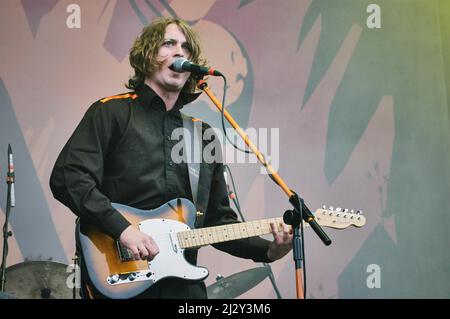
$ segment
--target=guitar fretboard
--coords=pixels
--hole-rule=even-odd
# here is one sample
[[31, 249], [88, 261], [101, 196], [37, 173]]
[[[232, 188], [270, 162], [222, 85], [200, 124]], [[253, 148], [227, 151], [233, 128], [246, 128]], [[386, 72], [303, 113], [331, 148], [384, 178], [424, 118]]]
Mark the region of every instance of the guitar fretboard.
[[204, 246], [217, 243], [252, 237], [259, 236], [271, 233], [270, 223], [273, 222], [276, 226], [278, 231], [282, 230], [280, 224], [284, 220], [281, 218], [273, 218], [269, 219], [266, 219], [248, 222], [231, 224], [197, 229], [179, 232], [177, 235], [181, 248], [190, 248]]

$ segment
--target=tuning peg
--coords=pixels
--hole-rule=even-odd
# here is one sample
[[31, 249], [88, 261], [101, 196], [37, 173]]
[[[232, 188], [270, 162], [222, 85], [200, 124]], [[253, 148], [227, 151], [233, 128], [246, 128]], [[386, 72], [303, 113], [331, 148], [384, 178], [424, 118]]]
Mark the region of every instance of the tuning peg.
[[349, 211], [346, 207], [343, 212], [346, 213], [350, 212]]
[[341, 212], [341, 208], [339, 207], [337, 207], [336, 210], [336, 212]]
[[324, 206], [323, 204], [322, 209], [326, 210], [327, 209], [325, 204]]
[[329, 209], [331, 211], [333, 211], [333, 206], [330, 206]]
[[363, 213], [360, 209], [359, 211], [358, 209], [357, 214], [362, 215]]
[[354, 210], [353, 209], [350, 211], [353, 215], [354, 214]]

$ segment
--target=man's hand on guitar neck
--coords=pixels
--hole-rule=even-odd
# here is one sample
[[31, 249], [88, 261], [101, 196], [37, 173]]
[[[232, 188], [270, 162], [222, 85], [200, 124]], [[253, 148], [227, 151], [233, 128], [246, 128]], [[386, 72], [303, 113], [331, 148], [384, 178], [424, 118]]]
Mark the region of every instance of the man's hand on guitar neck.
[[155, 242], [152, 237], [142, 232], [131, 225], [121, 233], [121, 234], [119, 239], [121, 243], [129, 249], [133, 254], [135, 259], [142, 259], [153, 260], [155, 256], [159, 253], [159, 248]]
[[282, 227], [282, 232], [278, 232], [276, 227], [274, 223], [270, 223], [271, 228], [274, 239], [272, 243], [271, 243], [267, 252], [267, 257], [272, 261], [280, 259], [290, 252], [292, 248], [292, 242], [293, 238], [292, 229], [287, 225], [283, 223], [279, 225]]

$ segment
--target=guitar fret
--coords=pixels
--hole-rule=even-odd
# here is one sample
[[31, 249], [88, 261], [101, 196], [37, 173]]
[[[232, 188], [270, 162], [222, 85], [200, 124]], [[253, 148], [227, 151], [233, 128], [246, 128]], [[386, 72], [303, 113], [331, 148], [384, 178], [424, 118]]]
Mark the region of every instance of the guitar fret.
[[223, 227], [224, 240], [227, 241], [231, 240], [231, 238], [229, 232], [229, 227]]
[[251, 232], [251, 228], [250, 227], [251, 223], [245, 223], [245, 230], [244, 232], [246, 236], [252, 236]]
[[195, 245], [194, 240], [192, 236], [192, 232], [190, 235], [189, 233], [189, 243], [193, 248]]
[[202, 246], [203, 244], [201, 234], [200, 228], [198, 231], [197, 229], [197, 240], [198, 246]]
[[218, 227], [217, 231], [218, 233], [218, 238], [221, 243], [223, 240], [223, 235], [221, 227]]
[[186, 247], [187, 247], [192, 244], [190, 242], [189, 233], [187, 232], [183, 232], [185, 233], [185, 237]]
[[214, 243], [215, 242], [214, 240], [213, 233], [211, 229], [209, 229], [208, 234], [208, 238], [210, 243]]
[[216, 225], [213, 230], [213, 233], [214, 243], [220, 242], [219, 236], [218, 233], [218, 228]]
[[256, 231], [255, 226], [253, 221], [249, 223], [250, 234], [253, 236], [257, 236], [259, 235]]
[[213, 237], [212, 235], [214, 241], [212, 242], [216, 243], [220, 242], [219, 236], [218, 232], [219, 228], [218, 226], [213, 226], [215, 227], [211, 228], [212, 233]]
[[238, 223], [234, 223], [236, 224], [232, 224], [233, 231], [235, 235], [235, 239], [241, 239], [241, 236], [239, 231], [239, 227], [240, 227]]
[[219, 239], [222, 243], [225, 239], [225, 236], [223, 228], [223, 226], [219, 226], [218, 231], [219, 237]]
[[261, 232], [268, 233], [270, 233], [271, 229], [270, 228], [270, 224], [266, 221], [265, 221], [261, 223]]
[[204, 245], [203, 236], [201, 229], [198, 229], [197, 232], [198, 242], [200, 246], [203, 246]]
[[192, 234], [192, 238], [193, 240], [194, 246], [198, 246], [199, 245], [198, 240], [198, 236], [195, 230], [194, 230]]
[[233, 227], [229, 227], [229, 232], [230, 238], [231, 240], [235, 240], [236, 239], [236, 235]]
[[242, 223], [243, 225], [242, 224], [240, 228], [242, 233], [241, 233], [242, 238], [245, 238], [248, 234], [248, 225], [244, 223]]
[[216, 243], [222, 241], [220, 240], [219, 227], [215, 226], [213, 230], [213, 236], [215, 240], [214, 242]]
[[214, 239], [212, 230], [209, 227], [207, 231], [208, 236], [208, 240], [209, 244], [210, 244], [214, 243]]
[[235, 238], [236, 239], [240, 239], [241, 237], [241, 233], [240, 235], [239, 228], [240, 226], [236, 223], [234, 224], [232, 224], [231, 227], [232, 227]]
[[205, 230], [206, 229], [200, 229], [201, 239], [201, 240], [202, 245], [206, 245], [210, 244], [208, 242], [207, 234]]
[[189, 241], [190, 245], [195, 246], [194, 238], [196, 237], [193, 237], [193, 233], [190, 233], [189, 236]]
[[208, 233], [207, 229], [203, 229], [204, 240], [204, 244], [207, 245], [211, 244], [210, 243], [208, 235]]
[[241, 227], [238, 223], [234, 224], [233, 224], [235, 235], [236, 233], [236, 239], [240, 239], [242, 238]]
[[265, 231], [270, 232], [271, 230], [270, 224], [270, 220], [264, 220], [264, 230], [267, 230]]
[[190, 234], [189, 233], [188, 242], [189, 246], [193, 246], [192, 247], [194, 246], [191, 236], [190, 238]]
[[198, 245], [196, 241], [197, 237], [196, 236], [195, 229], [191, 234], [191, 240], [193, 245], [196, 246]]
[[249, 222], [248, 227], [249, 231], [249, 235], [253, 236], [257, 236], [255, 234], [254, 226], [253, 228], [253, 222]]
[[269, 232], [271, 231], [270, 222], [269, 220], [264, 220], [264, 231], [265, 229], [268, 233]]
[[262, 223], [262, 226], [263, 230], [269, 232], [270, 230], [270, 223], [266, 220], [265, 219]]
[[258, 234], [260, 235], [264, 234], [263, 227], [261, 221], [257, 221], [254, 223], [256, 223]]
[[208, 235], [208, 233], [207, 229], [202, 229], [202, 233], [203, 245], [209, 245], [210, 243]]
[[197, 233], [199, 246], [203, 246], [204, 245], [203, 234], [201, 229], [198, 229]]

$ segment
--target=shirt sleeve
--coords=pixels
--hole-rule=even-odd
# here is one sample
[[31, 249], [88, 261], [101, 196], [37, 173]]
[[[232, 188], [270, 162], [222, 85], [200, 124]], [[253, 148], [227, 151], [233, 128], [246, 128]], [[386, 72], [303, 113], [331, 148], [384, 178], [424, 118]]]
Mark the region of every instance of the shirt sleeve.
[[55, 198], [68, 207], [74, 214], [98, 227], [112, 238], [117, 239], [120, 235], [130, 224], [120, 213], [111, 206], [111, 201], [100, 191], [104, 170], [104, 164], [106, 156], [114, 144], [117, 132], [114, 128], [113, 114], [102, 102], [97, 102], [90, 107], [59, 155], [53, 169], [50, 179], [50, 187]]

